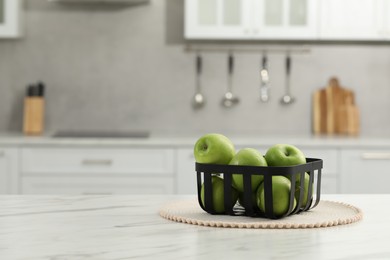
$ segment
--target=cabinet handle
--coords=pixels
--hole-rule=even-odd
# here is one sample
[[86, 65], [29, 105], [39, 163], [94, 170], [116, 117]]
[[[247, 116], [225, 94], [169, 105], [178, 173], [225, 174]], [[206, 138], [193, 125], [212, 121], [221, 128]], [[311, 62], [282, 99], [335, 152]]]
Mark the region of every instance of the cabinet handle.
[[102, 165], [107, 166], [112, 165], [112, 160], [108, 159], [85, 159], [80, 162], [84, 165], [90, 166], [93, 165]]
[[384, 153], [376, 152], [378, 153], [372, 152], [365, 152], [367, 153], [362, 153], [361, 158], [365, 160], [390, 160], [390, 152], [388, 153]]
[[114, 193], [110, 192], [83, 192], [82, 195], [111, 195]]

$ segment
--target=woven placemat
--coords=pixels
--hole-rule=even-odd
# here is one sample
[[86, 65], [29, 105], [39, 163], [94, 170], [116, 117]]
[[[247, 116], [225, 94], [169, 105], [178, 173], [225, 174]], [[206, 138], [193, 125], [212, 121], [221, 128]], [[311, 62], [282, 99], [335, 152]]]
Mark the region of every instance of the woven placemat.
[[309, 228], [328, 227], [349, 224], [361, 220], [363, 216], [362, 211], [356, 207], [346, 203], [330, 201], [321, 201], [316, 207], [311, 210], [277, 220], [262, 218], [257, 218], [242, 216], [216, 215], [209, 214], [202, 210], [197, 200], [180, 201], [172, 202], [162, 207], [159, 212], [160, 216], [168, 220], [190, 224], [212, 227], [238, 228], [271, 229]]

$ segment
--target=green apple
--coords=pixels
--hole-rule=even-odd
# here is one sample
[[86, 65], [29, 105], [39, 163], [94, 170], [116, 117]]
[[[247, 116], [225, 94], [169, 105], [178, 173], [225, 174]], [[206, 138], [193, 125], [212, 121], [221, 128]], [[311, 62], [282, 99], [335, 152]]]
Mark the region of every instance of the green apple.
[[268, 149], [265, 155], [265, 158], [269, 166], [290, 166], [302, 164], [306, 163], [306, 159], [305, 156], [302, 151], [297, 148], [296, 146], [288, 144], [276, 144]]
[[[291, 188], [291, 183], [289, 179], [283, 176], [272, 176], [272, 183], [273, 205], [273, 214], [277, 217], [284, 215], [288, 211], [289, 207], [290, 196]], [[265, 213], [265, 198], [264, 183], [263, 181], [257, 190], [256, 197], [257, 205], [261, 211], [261, 212]], [[294, 203], [293, 208], [297, 207], [296, 206], [296, 200], [294, 197]]]
[[[267, 166], [267, 162], [261, 153], [255, 149], [251, 148], [244, 148], [237, 152], [236, 154], [230, 162], [229, 165], [234, 165], [255, 166]], [[244, 192], [244, 185], [243, 174], [232, 174], [232, 185], [240, 192]], [[257, 187], [259, 186], [263, 179], [263, 175], [251, 175], [251, 187], [253, 192], [255, 192]]]
[[231, 161], [235, 154], [235, 149], [233, 143], [225, 136], [221, 134], [213, 133], [204, 135], [199, 138], [195, 144], [194, 149], [194, 154], [196, 162], [200, 163], [217, 164], [227, 164]]
[[[212, 181], [211, 179], [212, 187], [213, 207], [216, 213], [223, 213], [225, 212], [224, 199], [224, 180], [221, 178], [217, 176], [212, 176]], [[231, 203], [232, 207], [234, 206], [237, 201], [238, 197], [238, 193], [232, 186], [232, 199]], [[205, 201], [204, 199], [205, 195], [205, 191], [204, 184], [202, 184], [201, 191], [201, 198], [202, 204], [205, 208]]]
[[[310, 176], [306, 171], [304, 175], [304, 180], [303, 184], [304, 184], [303, 188], [304, 188], [303, 200], [301, 206], [301, 208], [303, 208], [308, 204], [306, 203], [310, 203], [311, 199], [311, 197], [308, 201], [308, 192], [309, 188]], [[301, 185], [302, 184], [298, 183], [297, 184], [295, 191], [295, 197], [297, 201], [299, 201]], [[312, 186], [312, 194], [314, 190], [314, 186]]]
[[[306, 163], [306, 158], [302, 151], [295, 146], [294, 145], [286, 144], [276, 144], [268, 149], [265, 155], [265, 158], [269, 166], [292, 166]], [[298, 174], [296, 177], [296, 181], [299, 185], [300, 180], [300, 176]], [[290, 180], [290, 175], [289, 178]]]

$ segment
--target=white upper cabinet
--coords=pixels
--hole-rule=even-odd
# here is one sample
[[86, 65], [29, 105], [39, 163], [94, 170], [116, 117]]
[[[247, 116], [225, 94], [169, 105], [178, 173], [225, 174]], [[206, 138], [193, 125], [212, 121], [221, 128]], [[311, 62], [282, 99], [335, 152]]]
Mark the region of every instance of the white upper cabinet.
[[186, 0], [185, 13], [185, 35], [187, 39], [202, 39], [281, 40], [297, 40], [374, 41], [386, 41], [390, 39], [390, 0], [266, 0]]
[[381, 12], [381, 22], [379, 32], [379, 36], [388, 40], [390, 39], [390, 0], [382, 0], [381, 5], [380, 3], [380, 8], [382, 8]]
[[317, 37], [317, 14], [318, 12], [316, 0], [254, 0], [252, 12], [253, 20], [253, 39], [289, 39], [293, 40], [310, 39]]
[[20, 10], [21, 0], [0, 0], [0, 38], [15, 38], [20, 36]]
[[316, 20], [315, 18], [317, 13], [316, 0], [186, 0], [185, 11], [185, 37], [188, 39], [306, 39], [315, 37], [316, 31]]
[[247, 39], [251, 38], [250, 29], [251, 23], [251, 19], [248, 15], [251, 11], [251, 0], [244, 1], [240, 0], [186, 0], [185, 5], [185, 37], [189, 39]]
[[386, 15], [386, 11], [383, 5], [387, 4], [388, 0], [320, 0], [320, 22], [319, 33], [321, 39], [332, 40], [376, 40], [385, 39], [384, 29], [384, 19]]

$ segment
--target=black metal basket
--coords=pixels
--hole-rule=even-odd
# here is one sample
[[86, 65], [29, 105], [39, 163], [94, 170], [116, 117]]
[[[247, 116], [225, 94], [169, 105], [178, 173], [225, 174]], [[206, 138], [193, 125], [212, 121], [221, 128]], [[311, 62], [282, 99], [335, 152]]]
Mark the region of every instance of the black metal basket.
[[[205, 164], [197, 163], [195, 164], [197, 175], [198, 201], [203, 210], [211, 214], [240, 215], [244, 215], [252, 217], [262, 217], [276, 219], [299, 213], [314, 208], [320, 202], [321, 184], [321, 172], [323, 165], [323, 160], [314, 158], [306, 158], [307, 163], [294, 166], [247, 166], [227, 165]], [[274, 215], [273, 205], [272, 176], [277, 176], [280, 175], [287, 177], [291, 180], [291, 189], [289, 199], [289, 206], [288, 210], [284, 215], [278, 216]], [[216, 213], [213, 207], [212, 176], [217, 174], [224, 179], [224, 201], [225, 213]], [[251, 175], [263, 175], [265, 208], [265, 212], [261, 212], [259, 208], [253, 203], [252, 197], [253, 193], [251, 183]], [[232, 205], [231, 201], [232, 195], [232, 174], [242, 174], [244, 191], [243, 194], [243, 205], [236, 204]], [[304, 181], [305, 171], [310, 175], [307, 196], [307, 204], [303, 206], [305, 188]], [[299, 199], [296, 200], [296, 205], [294, 208], [294, 201], [296, 188], [299, 188]], [[201, 189], [203, 183], [204, 185], [204, 206], [201, 199]], [[300, 187], [295, 186], [299, 174], [300, 176]]]

